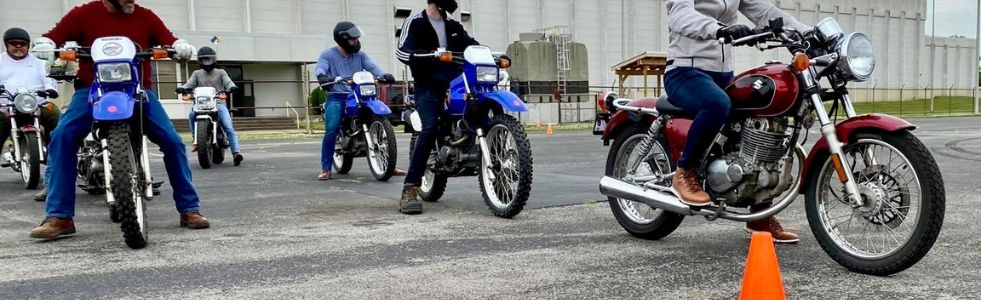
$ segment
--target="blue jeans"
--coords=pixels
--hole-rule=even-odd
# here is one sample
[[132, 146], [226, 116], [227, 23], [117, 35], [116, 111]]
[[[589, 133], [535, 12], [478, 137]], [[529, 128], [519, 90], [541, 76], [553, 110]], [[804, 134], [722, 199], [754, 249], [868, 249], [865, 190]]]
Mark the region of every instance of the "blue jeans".
[[445, 91], [433, 91], [433, 89], [421, 88], [416, 87], [415, 96], [416, 110], [419, 114], [423, 129], [417, 134], [415, 147], [411, 155], [409, 169], [404, 184], [417, 186], [421, 185], [422, 177], [427, 167], [428, 160], [434, 146], [438, 127], [438, 120], [444, 108], [443, 104], [445, 100]]
[[714, 140], [717, 134], [727, 122], [731, 109], [731, 100], [722, 88], [729, 84], [733, 78], [733, 72], [722, 73], [706, 71], [689, 67], [678, 67], [666, 73], [664, 81], [669, 100], [673, 104], [683, 109], [694, 116], [694, 121], [688, 132], [686, 143], [678, 166], [682, 168], [690, 169], [699, 167], [702, 159]]
[[[217, 101], [218, 115], [218, 122], [223, 129], [228, 139], [232, 153], [239, 153], [240, 151], [239, 144], [227, 105], [224, 101]], [[195, 112], [192, 110], [189, 114], [189, 118], [191, 134], [195, 134], [196, 127]]]
[[[75, 214], [75, 187], [77, 168], [77, 152], [83, 141], [90, 131], [93, 122], [92, 109], [88, 99], [89, 88], [85, 87], [76, 91], [58, 127], [53, 133], [53, 137], [48, 149], [49, 153], [50, 186], [46, 204], [46, 217], [73, 218]], [[144, 126], [150, 141], [160, 146], [164, 154], [164, 162], [170, 183], [174, 191], [173, 195], [178, 213], [182, 214], [199, 211], [199, 198], [191, 182], [191, 172], [183, 143], [154, 92], [147, 91], [149, 102], [145, 104]]]
[[329, 93], [324, 104], [324, 111], [325, 133], [322, 143], [322, 155], [321, 162], [322, 170], [326, 171], [330, 171], [332, 167], [337, 138], [343, 117], [345, 105], [347, 101], [347, 94]]

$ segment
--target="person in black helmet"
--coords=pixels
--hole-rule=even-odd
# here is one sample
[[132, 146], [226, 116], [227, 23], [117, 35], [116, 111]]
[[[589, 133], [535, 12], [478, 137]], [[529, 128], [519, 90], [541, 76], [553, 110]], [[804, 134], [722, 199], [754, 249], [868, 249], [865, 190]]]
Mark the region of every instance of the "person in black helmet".
[[[318, 81], [328, 93], [324, 106], [325, 134], [322, 144], [321, 171], [317, 179], [323, 181], [332, 179], [333, 157], [344, 106], [348, 96], [352, 91], [348, 84], [339, 84], [327, 85], [339, 79], [351, 79], [355, 73], [364, 70], [371, 72], [383, 82], [395, 82], [394, 76], [385, 72], [373, 62], [367, 54], [361, 51], [361, 44], [360, 40], [363, 36], [361, 29], [352, 22], [343, 21], [337, 23], [333, 31], [333, 38], [337, 46], [326, 49], [319, 56], [315, 71]], [[396, 169], [396, 175], [405, 175], [404, 171]]]
[[[176, 93], [192, 93], [194, 88], [199, 87], [211, 87], [219, 91], [233, 92], [237, 87], [230, 78], [226, 71], [217, 68], [217, 55], [214, 49], [206, 46], [200, 48], [197, 54], [197, 58], [200, 69], [193, 72], [186, 83], [177, 89]], [[228, 138], [231, 150], [233, 154], [235, 166], [239, 166], [245, 157], [240, 153], [239, 142], [236, 135], [226, 101], [219, 99], [217, 102], [219, 117], [219, 121]], [[195, 132], [195, 113], [192, 109], [189, 115], [191, 133]], [[192, 152], [197, 151], [197, 144], [192, 144]]]
[[422, 214], [423, 207], [418, 198], [420, 192], [419, 188], [435, 138], [439, 116], [443, 108], [450, 82], [462, 73], [462, 69], [459, 65], [438, 63], [434, 57], [418, 57], [414, 55], [432, 53], [440, 48], [453, 52], [463, 52], [467, 47], [480, 44], [469, 35], [461, 23], [449, 16], [459, 7], [455, 0], [427, 0], [428, 8], [406, 19], [399, 40], [396, 55], [400, 61], [409, 66], [415, 82], [414, 93], [416, 108], [422, 122], [422, 129], [417, 138], [416, 147], [412, 152], [410, 162], [399, 205], [399, 211], [405, 214]]
[[[29, 53], [31, 38], [26, 30], [14, 27], [5, 31], [3, 38], [5, 52], [0, 55], [0, 86], [12, 95], [22, 89], [32, 92], [38, 92], [49, 99], [58, 98], [58, 93], [54, 81], [46, 77], [45, 62]], [[48, 102], [41, 110], [40, 122], [46, 135], [48, 139], [57, 126], [61, 111], [54, 103]], [[11, 134], [11, 124], [4, 113], [0, 110], [0, 150]], [[12, 100], [0, 95], [0, 105]], [[44, 197], [38, 200], [43, 201]]]

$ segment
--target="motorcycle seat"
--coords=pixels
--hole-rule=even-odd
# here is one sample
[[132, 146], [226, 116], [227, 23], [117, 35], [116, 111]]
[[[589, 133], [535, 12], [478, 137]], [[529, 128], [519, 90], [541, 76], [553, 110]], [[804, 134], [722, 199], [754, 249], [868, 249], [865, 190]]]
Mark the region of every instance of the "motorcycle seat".
[[655, 107], [658, 112], [666, 115], [680, 117], [694, 117], [689, 113], [681, 108], [676, 106], [669, 102], [667, 94], [659, 98], [656, 102]]

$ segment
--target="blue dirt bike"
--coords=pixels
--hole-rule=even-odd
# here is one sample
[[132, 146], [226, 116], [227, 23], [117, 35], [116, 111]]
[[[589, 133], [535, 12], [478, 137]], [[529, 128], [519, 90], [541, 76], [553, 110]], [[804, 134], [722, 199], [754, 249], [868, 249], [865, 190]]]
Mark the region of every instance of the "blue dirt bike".
[[[417, 58], [431, 56], [444, 63], [462, 64], [464, 72], [450, 84], [449, 97], [439, 121], [435, 144], [420, 187], [422, 200], [429, 202], [438, 201], [446, 190], [448, 177], [477, 176], [485, 203], [497, 217], [512, 218], [521, 212], [529, 197], [532, 183], [533, 167], [531, 147], [522, 125], [506, 112], [527, 112], [526, 104], [514, 93], [499, 88], [502, 69], [510, 67], [510, 60], [505, 57], [498, 57], [485, 46], [471, 46], [462, 53], [453, 53], [440, 50], [430, 54], [416, 54]], [[417, 133], [423, 129], [418, 112], [410, 107], [409, 122]], [[414, 150], [415, 142], [413, 138], [412, 145]]]
[[113, 221], [119, 221], [127, 246], [134, 249], [146, 247], [148, 240], [145, 203], [155, 195], [149, 166], [148, 143], [143, 115], [144, 106], [149, 100], [147, 93], [143, 89], [139, 74], [146, 60], [167, 58], [174, 54], [173, 49], [153, 48], [142, 52], [128, 37], [117, 37], [98, 38], [90, 48], [68, 46], [57, 51], [62, 60], [73, 61], [79, 58], [91, 58], [94, 63], [96, 78], [92, 84], [88, 97], [91, 103], [93, 116], [92, 137], [100, 146], [103, 174], [106, 185], [106, 199]]
[[323, 85], [325, 89], [334, 84], [347, 84], [352, 86], [352, 92], [348, 97], [344, 110], [333, 157], [333, 164], [338, 174], [346, 174], [350, 172], [355, 157], [367, 157], [369, 169], [375, 179], [381, 181], [387, 181], [394, 175], [397, 161], [397, 143], [393, 127], [388, 118], [392, 113], [391, 109], [384, 103], [378, 99], [378, 88], [375, 77], [371, 72], [362, 71], [354, 74], [351, 79], [339, 79]]

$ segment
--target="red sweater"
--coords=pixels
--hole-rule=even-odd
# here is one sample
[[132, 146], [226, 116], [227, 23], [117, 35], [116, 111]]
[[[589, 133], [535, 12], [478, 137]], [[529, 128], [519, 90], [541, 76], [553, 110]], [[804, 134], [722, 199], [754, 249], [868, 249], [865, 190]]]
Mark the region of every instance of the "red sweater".
[[[148, 9], [137, 5], [134, 12], [130, 14], [110, 13], [100, 1], [93, 1], [74, 8], [69, 12], [47, 33], [42, 35], [51, 39], [58, 45], [62, 45], [66, 42], [71, 41], [78, 42], [81, 47], [90, 47], [97, 38], [109, 36], [126, 36], [143, 49], [164, 45], [170, 45], [177, 40], [173, 33], [167, 28], [157, 15]], [[92, 61], [85, 58], [79, 62], [79, 80], [87, 86], [94, 81], [94, 71]], [[149, 88], [152, 84], [152, 64], [147, 63], [142, 66], [142, 80], [144, 87]]]

